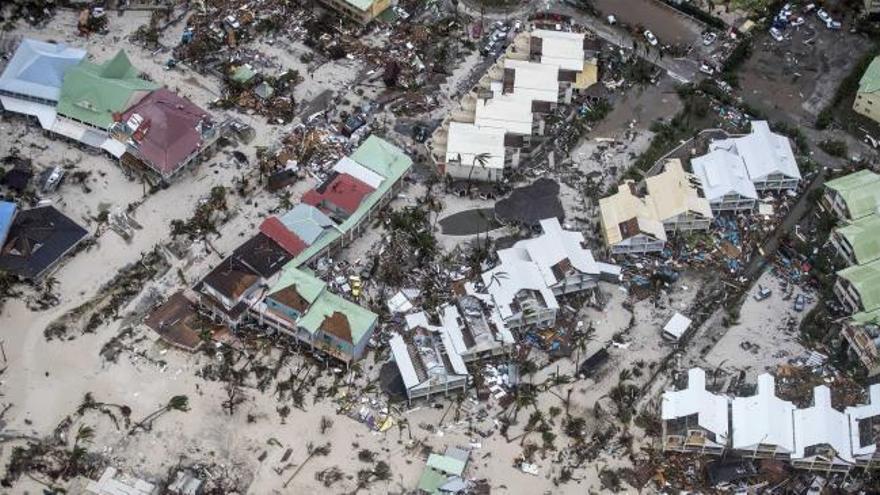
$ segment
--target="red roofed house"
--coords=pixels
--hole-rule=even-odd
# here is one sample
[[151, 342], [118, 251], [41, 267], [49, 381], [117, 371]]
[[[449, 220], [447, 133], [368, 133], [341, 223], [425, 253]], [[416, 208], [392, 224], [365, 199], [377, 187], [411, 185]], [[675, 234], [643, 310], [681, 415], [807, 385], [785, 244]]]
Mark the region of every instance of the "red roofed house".
[[150, 93], [120, 116], [116, 116], [117, 120], [110, 131], [113, 137], [127, 144], [126, 154], [122, 157], [123, 163], [142, 164], [160, 175], [163, 179], [167, 179], [211, 150], [220, 134], [209, 113], [190, 101], [164, 88]]
[[364, 198], [376, 189], [347, 173], [334, 173], [322, 184], [306, 193], [302, 198], [301, 202], [317, 207], [332, 217], [345, 220], [357, 210]]
[[279, 245], [285, 250], [293, 256], [296, 256], [305, 249], [308, 245], [293, 232], [288, 229], [277, 217], [272, 216], [264, 220], [260, 227], [260, 231]]

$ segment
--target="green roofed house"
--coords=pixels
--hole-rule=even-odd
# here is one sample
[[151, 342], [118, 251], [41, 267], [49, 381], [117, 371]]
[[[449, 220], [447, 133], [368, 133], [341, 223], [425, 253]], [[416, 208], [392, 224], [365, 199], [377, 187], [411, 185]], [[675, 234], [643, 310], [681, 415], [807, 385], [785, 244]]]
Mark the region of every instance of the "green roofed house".
[[419, 481], [418, 488], [418, 493], [426, 495], [438, 495], [446, 493], [462, 493], [466, 491], [466, 485], [463, 476], [470, 455], [468, 451], [453, 447], [449, 447], [444, 455], [431, 453], [427, 460], [425, 469]]
[[880, 124], [880, 56], [876, 56], [861, 78], [859, 86], [853, 105], [853, 110], [858, 113]]
[[114, 122], [114, 114], [122, 112], [138, 102], [150, 92], [159, 86], [138, 76], [139, 72], [131, 63], [124, 51], [120, 50], [113, 58], [103, 63], [97, 64], [83, 60], [75, 66], [69, 68], [65, 74], [61, 89], [57, 110], [59, 115], [106, 131]]
[[876, 260], [867, 264], [852, 266], [837, 272], [838, 277], [834, 287], [834, 292], [840, 301], [851, 313], [870, 312], [880, 309], [880, 260]]
[[874, 214], [862, 218], [842, 227], [834, 229], [831, 239], [838, 252], [850, 265], [865, 264], [880, 258], [880, 216]]
[[279, 275], [263, 301], [251, 307], [251, 311], [259, 323], [294, 337], [315, 349], [322, 351], [346, 363], [360, 359], [366, 351], [366, 347], [379, 319], [376, 314], [329, 291], [323, 281], [304, 271], [288, 266]]
[[845, 221], [854, 221], [877, 212], [880, 199], [880, 176], [869, 170], [862, 170], [827, 182], [822, 200], [823, 204], [839, 218]]

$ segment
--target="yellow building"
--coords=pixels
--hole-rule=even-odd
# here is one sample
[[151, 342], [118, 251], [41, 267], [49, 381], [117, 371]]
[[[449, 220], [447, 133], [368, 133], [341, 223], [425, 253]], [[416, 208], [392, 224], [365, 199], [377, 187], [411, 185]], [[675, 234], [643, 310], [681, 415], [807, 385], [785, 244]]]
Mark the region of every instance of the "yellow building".
[[853, 106], [854, 111], [867, 117], [876, 122], [880, 123], [880, 56], [878, 56], [871, 63], [860, 81], [859, 89], [855, 98]]
[[339, 13], [345, 17], [365, 26], [381, 14], [395, 3], [391, 0], [321, 0], [321, 3]]

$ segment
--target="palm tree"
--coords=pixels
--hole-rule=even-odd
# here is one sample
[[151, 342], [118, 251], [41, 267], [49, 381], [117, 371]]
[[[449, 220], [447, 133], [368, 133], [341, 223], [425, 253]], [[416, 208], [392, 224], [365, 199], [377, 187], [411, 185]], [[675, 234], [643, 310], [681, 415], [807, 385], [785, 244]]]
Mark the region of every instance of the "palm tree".
[[82, 444], [92, 443], [91, 442], [94, 436], [94, 429], [87, 425], [80, 425], [78, 430], [68, 459], [68, 463], [65, 469], [66, 473], [71, 473], [78, 467], [80, 462], [87, 452], [86, 448]]
[[[472, 186], [472, 176], [473, 172], [478, 164], [482, 169], [485, 169], [491, 156], [489, 153], [483, 152], [474, 155], [467, 179], [468, 182], [467, 193], [469, 196]], [[458, 158], [459, 163], [461, 163], [461, 156], [459, 153]]]
[[188, 397], [185, 395], [177, 395], [170, 398], [168, 402], [163, 406], [150, 414], [134, 425], [129, 434], [133, 434], [140, 428], [148, 431], [152, 428], [152, 423], [159, 417], [170, 411], [174, 410], [184, 412], [189, 411]]

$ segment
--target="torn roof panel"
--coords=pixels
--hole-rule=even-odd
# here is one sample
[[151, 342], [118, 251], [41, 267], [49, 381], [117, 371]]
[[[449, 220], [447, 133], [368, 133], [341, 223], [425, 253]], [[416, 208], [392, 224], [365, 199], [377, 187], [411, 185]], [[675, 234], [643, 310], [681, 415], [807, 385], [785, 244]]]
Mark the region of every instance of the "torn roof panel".
[[688, 372], [688, 381], [687, 388], [679, 391], [667, 391], [662, 395], [661, 416], [662, 420], [671, 420], [697, 414], [699, 426], [715, 434], [715, 441], [720, 444], [724, 444], [729, 436], [728, 427], [728, 398], [707, 391], [705, 374], [704, 370], [697, 368], [691, 368]]
[[822, 385], [813, 388], [814, 405], [807, 408], [794, 410], [795, 451], [791, 454], [793, 459], [802, 459], [811, 456], [804, 450], [812, 446], [829, 445], [836, 451], [838, 457], [848, 462], [853, 462], [849, 436], [849, 425], [845, 414], [832, 408], [830, 389], [826, 386]]

